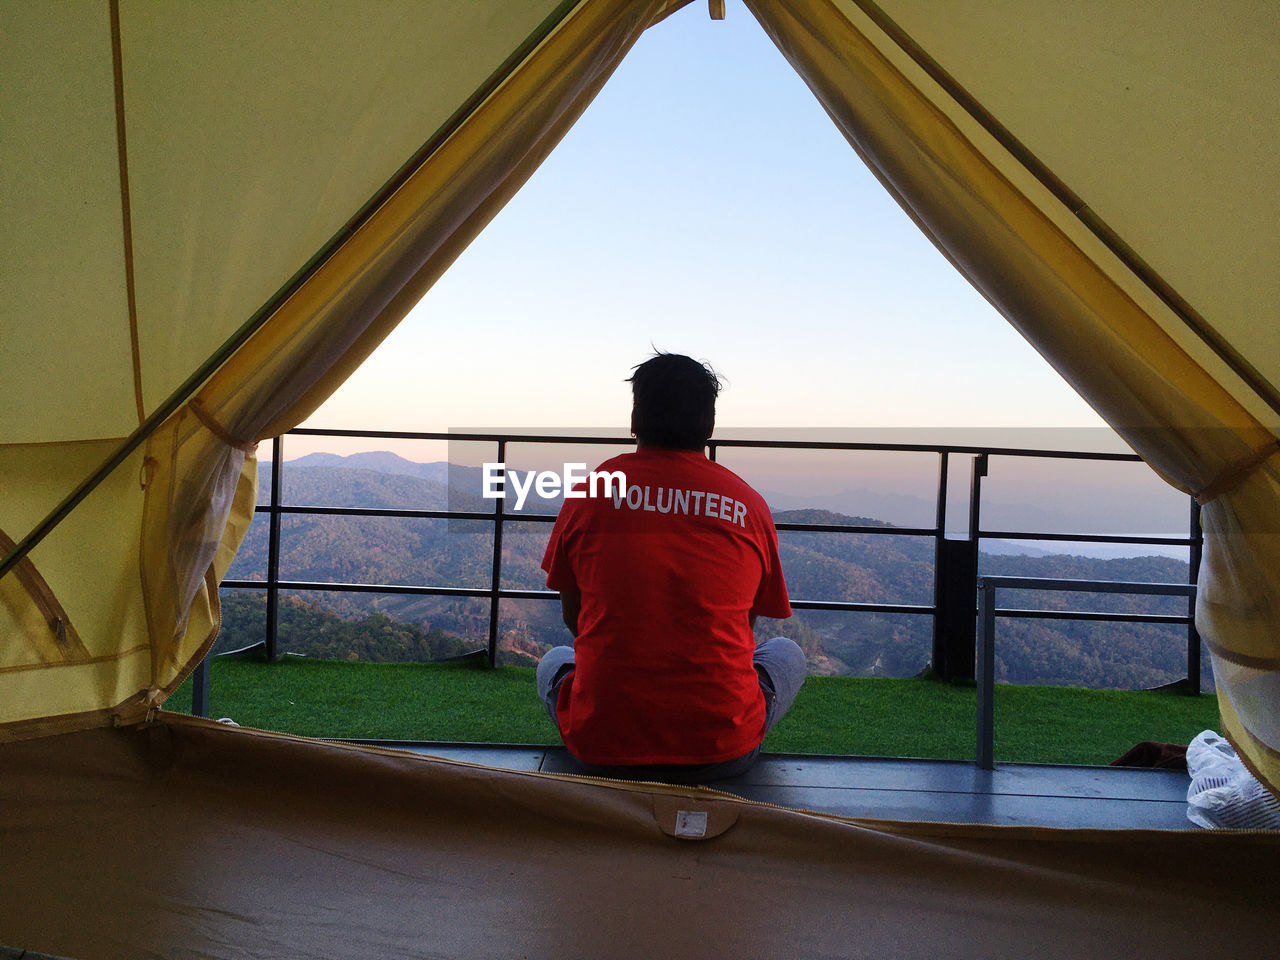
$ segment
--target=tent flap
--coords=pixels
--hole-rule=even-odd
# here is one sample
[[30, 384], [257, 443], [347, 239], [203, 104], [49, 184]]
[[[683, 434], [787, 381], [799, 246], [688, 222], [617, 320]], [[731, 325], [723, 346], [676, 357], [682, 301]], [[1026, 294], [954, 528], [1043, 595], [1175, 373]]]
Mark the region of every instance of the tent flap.
[[[31, 719], [45, 684], [59, 687], [48, 712], [98, 714], [141, 693], [156, 701], [173, 689], [213, 641], [218, 621], [216, 585], [248, 521], [254, 442], [297, 424], [359, 364], [521, 185], [577, 118], [641, 32], [681, 1], [427, 5], [414, 2], [335, 4], [301, 26], [287, 6], [254, 3], [232, 18], [211, 9], [141, 3], [119, 8], [120, 96], [126, 123], [128, 195], [132, 198], [132, 252], [140, 367], [103, 367], [104, 380], [140, 380], [148, 413], [296, 274], [301, 279], [188, 405], [178, 407], [32, 554], [57, 568], [108, 555], [122, 562], [108, 574], [61, 584], [54, 590], [91, 645], [130, 652], [131, 667], [106, 684], [102, 677], [32, 676], [23, 700], [0, 698], [0, 722]], [[88, 427], [55, 395], [47, 406], [4, 426], [3, 441], [79, 439]], [[0, 505], [0, 530], [31, 530], [31, 501]], [[55, 502], [88, 473], [79, 467], [41, 475]], [[395, 174], [396, 189], [358, 220], [353, 215]], [[107, 490], [126, 491], [130, 510], [98, 514], [113, 508]], [[61, 301], [44, 307], [80, 317], [89, 305]], [[103, 256], [123, 258], [118, 234]], [[17, 461], [32, 447], [0, 446]], [[134, 317], [116, 316], [117, 330], [128, 331]], [[488, 91], [458, 117], [477, 89]]]
[[[1275, 441], [1280, 417], [1187, 330], [1181, 318], [1035, 174], [853, 1], [791, 0], [768, 4], [747, 0], [752, 11], [872, 170], [944, 254], [1146, 461], [1186, 493], [1201, 490]], [[1223, 654], [1245, 654], [1280, 663], [1280, 584], [1270, 572], [1280, 568], [1280, 490], [1273, 468], [1264, 466], [1204, 506], [1205, 547], [1197, 606], [1197, 626], [1209, 642], [1221, 699], [1231, 699], [1240, 723], [1234, 741], [1274, 791], [1280, 783], [1280, 738], [1273, 722], [1280, 699], [1244, 695], [1236, 674], [1221, 668]], [[1280, 357], [1279, 326], [1252, 321], [1241, 336], [1229, 319], [1242, 309], [1230, 284], [1203, 291], [1172, 253], [1162, 264], [1163, 275], [1176, 288], [1185, 280], [1209, 317], [1224, 317], [1221, 331], [1255, 356]], [[1277, 89], [1267, 90], [1260, 107], [1252, 79], [1226, 70], [1218, 97], [1240, 94], [1241, 102], [1263, 109], [1276, 105]], [[1037, 145], [1047, 125], [1035, 99], [1034, 121], [1024, 134], [1014, 109], [1001, 121], [1022, 142]], [[1007, 11], [997, 4], [970, 11], [975, 21], [957, 29], [961, 37], [982, 30]], [[1046, 25], [1073, 14], [1027, 5], [1033, 29], [1043, 15], [1043, 36], [1062, 37]], [[1256, 133], [1243, 138], [1254, 163], [1273, 164], [1275, 155], [1256, 157]], [[928, 6], [904, 1], [882, 7], [905, 15]], [[952, 38], [940, 41], [938, 56], [949, 70], [951, 63]], [[1264, 227], [1263, 249], [1276, 237], [1279, 218]], [[1153, 224], [1166, 223], [1157, 204], [1145, 211]], [[1076, 169], [1063, 156], [1061, 180], [1068, 183]], [[1244, 302], [1253, 305], [1259, 283], [1252, 282]], [[1140, 47], [1144, 37], [1136, 32], [1127, 42]], [[961, 67], [976, 56], [971, 52], [955, 60]], [[1275, 317], [1280, 303], [1274, 296], [1267, 305]], [[1114, 57], [1121, 40], [1114, 39], [1108, 47]]]

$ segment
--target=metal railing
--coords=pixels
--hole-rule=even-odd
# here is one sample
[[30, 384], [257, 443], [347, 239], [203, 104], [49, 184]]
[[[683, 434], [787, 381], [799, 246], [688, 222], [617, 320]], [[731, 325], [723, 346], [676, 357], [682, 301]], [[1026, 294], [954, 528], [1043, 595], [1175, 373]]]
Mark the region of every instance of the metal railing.
[[[1115, 621], [1149, 623], [1181, 623], [1187, 620], [1186, 616], [1150, 614], [1115, 614], [1107, 612], [1002, 608], [996, 606], [996, 591], [1001, 588], [1048, 591], [1096, 592], [1131, 595], [1183, 596], [1194, 604], [1195, 584], [1144, 583], [998, 576], [986, 576], [978, 579], [978, 604], [979, 642], [977, 650], [976, 745], [975, 762], [978, 767], [988, 770], [994, 769], [994, 692], [995, 622], [997, 618], [1026, 618]], [[1199, 648], [1195, 652], [1195, 673], [1199, 672]]]
[[[557, 598], [555, 591], [501, 587], [503, 530], [511, 522], [550, 523], [555, 514], [509, 513], [502, 498], [495, 499], [493, 512], [303, 506], [282, 503], [283, 443], [279, 436], [272, 441], [273, 467], [269, 502], [255, 508], [269, 517], [267, 580], [223, 580], [222, 587], [267, 591], [266, 654], [271, 661], [278, 657], [278, 608], [280, 591], [318, 591], [485, 598], [490, 601], [486, 657], [489, 666], [498, 664], [499, 607], [503, 600]], [[916, 527], [779, 522], [778, 531], [929, 537], [934, 541], [934, 595], [932, 604], [879, 603], [801, 598], [791, 600], [793, 609], [918, 615], [932, 617], [933, 665], [937, 671], [950, 676], [974, 675], [977, 560], [982, 539], [1154, 544], [1190, 547], [1189, 583], [1198, 577], [1201, 538], [1198, 505], [1190, 498], [1188, 537], [1069, 534], [1029, 531], [989, 531], [981, 528], [981, 489], [992, 457], [1141, 462], [1135, 454], [1005, 448], [964, 445], [783, 440], [711, 439], [706, 450], [712, 460], [724, 448], [933, 454], [938, 457], [938, 481], [934, 524]], [[319, 515], [487, 521], [493, 524], [491, 573], [488, 587], [351, 583], [286, 580], [280, 578], [280, 534], [284, 515]], [[635, 440], [625, 437], [341, 430], [298, 428], [290, 436], [400, 440], [487, 442], [495, 444], [497, 462], [504, 462], [510, 445], [632, 445]], [[971, 457], [967, 540], [946, 537], [949, 475], [953, 458]], [[1188, 673], [1184, 682], [1188, 693], [1200, 692], [1200, 641], [1189, 609], [1187, 616], [1156, 621], [1186, 624], [1188, 635]], [[208, 708], [208, 659], [198, 667], [192, 712], [201, 713]], [[1118, 615], [1111, 619], [1144, 622], [1141, 615]]]

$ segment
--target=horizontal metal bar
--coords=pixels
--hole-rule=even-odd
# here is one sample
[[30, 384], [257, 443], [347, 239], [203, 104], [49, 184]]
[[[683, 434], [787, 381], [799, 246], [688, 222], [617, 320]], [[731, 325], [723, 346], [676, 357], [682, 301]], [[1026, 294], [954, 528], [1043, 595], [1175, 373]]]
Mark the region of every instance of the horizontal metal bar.
[[[711, 442], [716, 447], [866, 451], [977, 454], [1059, 459], [1084, 459], [1109, 461], [1142, 462], [1137, 454], [1079, 451], [1058, 451], [1027, 448], [1007, 448], [966, 445], [897, 443], [731, 439], [714, 438]], [[606, 436], [567, 437], [562, 435], [521, 434], [480, 432], [470, 433], [348, 430], [311, 428], [294, 428], [288, 435], [383, 439], [437, 440], [456, 440], [472, 442], [493, 442], [504, 440], [510, 443], [581, 444], [605, 444], [629, 446], [635, 443], [634, 438]]]
[[389, 431], [376, 431], [306, 428], [294, 428], [287, 435], [343, 437], [351, 438], [428, 440], [455, 440], [471, 442], [526, 442], [556, 444], [611, 444], [629, 446], [636, 442], [634, 437], [610, 437], [594, 436], [572, 437], [559, 435], [488, 433]]
[[[307, 515], [463, 520], [494, 521], [494, 514], [469, 511], [427, 510], [404, 509], [307, 506], [281, 506], [278, 510], [279, 514]], [[776, 523], [778, 531], [823, 532], [912, 536], [936, 536], [938, 531], [932, 528], [829, 524], [790, 523]], [[552, 523], [558, 518], [552, 514], [529, 514], [513, 512], [504, 514], [505, 522], [513, 520]], [[260, 505], [255, 508], [256, 513], [270, 514], [274, 509], [269, 505]]]
[[[406, 585], [334, 583], [310, 581], [294, 581], [282, 580], [277, 582], [280, 590], [342, 592], [489, 598], [492, 592], [488, 589]], [[932, 606], [901, 604], [886, 604], [834, 601], [791, 600], [791, 605], [798, 609], [923, 614], [932, 614], [934, 610]], [[506, 588], [498, 592], [501, 599], [551, 599], [560, 597], [558, 591]], [[268, 585], [266, 581], [248, 580], [223, 580], [220, 586], [229, 589], [265, 589]]]
[[[474, 520], [493, 522], [495, 516], [490, 512], [480, 512], [402, 509], [308, 506], [282, 506], [274, 511], [283, 514], [306, 515], [436, 519]], [[258, 505], [255, 509], [256, 513], [270, 514], [274, 509], [269, 505]]]
[[779, 531], [849, 533], [860, 534], [914, 536], [922, 536], [935, 537], [939, 531], [935, 528], [913, 527], [892, 527], [861, 525], [823, 524], [776, 522], [775, 527]]
[[1036, 540], [1086, 542], [1129, 544], [1156, 544], [1182, 546], [1191, 546], [1193, 542], [1189, 537], [1163, 536], [1146, 536], [1079, 534], [1039, 533], [999, 531], [979, 531], [979, 538], [1011, 540]]
[[1045, 619], [1118, 622], [1186, 625], [1191, 621], [1188, 615], [1127, 614], [1090, 611], [1071, 611], [1005, 608], [997, 608], [994, 615], [999, 618]]
[[[1154, 584], [1011, 577], [987, 577], [979, 579], [979, 587], [986, 585], [1010, 589], [1024, 589], [1182, 596], [1193, 595], [1195, 587], [1188, 584]], [[472, 597], [491, 597], [491, 591], [486, 589], [419, 585], [377, 584], [280, 580], [277, 587], [284, 590], [319, 591]], [[843, 601], [821, 601], [797, 599], [790, 602], [794, 609], [921, 614], [934, 614], [937, 610], [932, 605], [867, 603]], [[1188, 617], [1129, 614], [1111, 614], [1081, 611], [1002, 610], [997, 615], [1065, 619], [1113, 620], [1124, 622], [1187, 623]], [[498, 593], [502, 599], [549, 598], [559, 596], [555, 591], [504, 589]], [[246, 580], [224, 580], [220, 586], [231, 589], [267, 589], [268, 581]]]
[[[361, 584], [337, 582], [333, 583], [309, 581], [300, 581], [278, 580], [277, 585], [280, 590], [399, 594], [404, 595], [428, 595], [489, 598], [491, 592], [485, 588], [465, 588], [386, 584]], [[220, 586], [230, 588], [266, 588], [267, 581], [224, 580]]]
[[503, 588], [498, 591], [498, 596], [503, 599], [558, 599], [560, 595], [558, 591], [546, 590]]
[[926, 605], [866, 603], [857, 602], [829, 601], [791, 600], [790, 604], [794, 609], [893, 613], [931, 615], [935, 614], [935, 607]]
[[[378, 517], [459, 520], [473, 520], [494, 522], [496, 516], [491, 512], [424, 510], [384, 508], [347, 508], [316, 506], [282, 506], [273, 512], [284, 514], [336, 516]], [[558, 518], [551, 514], [529, 514], [515, 512], [504, 514], [504, 521], [518, 520], [522, 521], [553, 522]], [[256, 513], [270, 514], [274, 509], [269, 505], [259, 505], [254, 508]]]
[[985, 576], [978, 578], [977, 585], [981, 590], [985, 585], [997, 588], [1110, 593], [1180, 596], [1192, 596], [1195, 592], [1195, 585], [1183, 583], [1146, 583], [1004, 576]]
[[1007, 448], [966, 445], [932, 444], [901, 444], [862, 442], [786, 441], [716, 439], [715, 445], [723, 447], [794, 449], [818, 449], [864, 451], [943, 453], [966, 455], [1016, 456], [1021, 457], [1083, 459], [1111, 461], [1141, 462], [1141, 457], [1135, 454], [1076, 451], [1055, 451], [1026, 448]]
[[[339, 582], [293, 581], [281, 580], [276, 582], [280, 590], [395, 594], [402, 595], [490, 598], [493, 592], [487, 588], [470, 588], [385, 584], [359, 584]], [[503, 599], [532, 599], [555, 598], [559, 596], [558, 592], [545, 590], [504, 589], [497, 594]], [[230, 589], [267, 589], [267, 581], [247, 580], [223, 580], [219, 587]]]

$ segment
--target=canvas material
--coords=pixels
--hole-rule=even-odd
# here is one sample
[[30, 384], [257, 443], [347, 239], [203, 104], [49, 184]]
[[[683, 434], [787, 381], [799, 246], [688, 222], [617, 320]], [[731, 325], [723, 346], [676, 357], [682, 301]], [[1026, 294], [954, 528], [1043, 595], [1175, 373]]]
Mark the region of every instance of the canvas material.
[[[856, 0], [785, 0], [747, 4], [862, 158], [939, 249], [1118, 433], [1158, 472], [1185, 493], [1204, 490], [1275, 441], [1280, 419], [1218, 362], [1189, 346], [1185, 325], [1093, 232], [866, 14]], [[1275, 721], [1280, 685], [1280, 583], [1270, 572], [1280, 567], [1280, 454], [1265, 461], [1204, 504], [1205, 549], [1197, 603], [1197, 626], [1209, 644], [1230, 733], [1242, 754], [1274, 791], [1280, 783], [1280, 732]], [[1235, 345], [1252, 355], [1271, 354], [1277, 326], [1254, 323]], [[1229, 666], [1235, 660], [1251, 664], [1248, 675]], [[1229, 289], [1221, 309], [1229, 316]]]
[[1096, 831], [849, 820], [751, 803], [717, 791], [504, 771], [407, 754], [269, 734], [164, 714], [161, 723], [141, 730], [96, 730], [0, 746], [0, 942], [71, 957], [208, 956], [656, 957], [1147, 958], [1268, 956], [1274, 947], [1274, 891], [1280, 883], [1279, 837], [1202, 831]]

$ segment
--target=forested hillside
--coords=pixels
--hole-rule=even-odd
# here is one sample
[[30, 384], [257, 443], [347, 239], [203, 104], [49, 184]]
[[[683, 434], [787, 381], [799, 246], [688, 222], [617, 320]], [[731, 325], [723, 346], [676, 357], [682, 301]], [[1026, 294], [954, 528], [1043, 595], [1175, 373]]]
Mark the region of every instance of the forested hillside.
[[[491, 522], [296, 515], [283, 518], [280, 575], [285, 580], [487, 588], [492, 563]], [[369, 660], [439, 659], [482, 648], [488, 640], [488, 599], [307, 591], [281, 600], [281, 648], [317, 657]], [[1186, 634], [1181, 626], [1013, 619], [998, 622], [996, 678], [1015, 682], [1122, 688], [1157, 686], [1186, 674]], [[928, 605], [933, 601], [933, 544], [931, 538], [894, 534], [890, 524], [818, 510], [776, 512], [777, 521], [882, 526], [884, 534], [781, 532], [779, 549], [792, 598]], [[911, 677], [928, 667], [932, 619], [924, 615], [799, 611], [789, 621], [758, 621], [757, 635], [790, 635], [805, 649], [813, 674]], [[492, 510], [492, 501], [453, 489], [437, 479], [335, 465], [290, 466], [285, 473], [285, 503], [351, 507]], [[1186, 563], [1160, 556], [1107, 560], [1065, 555], [1019, 556], [982, 554], [980, 573], [1131, 581], [1186, 582]], [[531, 663], [547, 646], [569, 641], [555, 600], [506, 600], [500, 606], [500, 646], [505, 662]], [[511, 521], [504, 527], [503, 587], [544, 589], [540, 560], [551, 528], [548, 523]], [[1046, 593], [1020, 596], [1012, 590], [1001, 595], [1001, 606], [1167, 613], [1185, 612], [1185, 601], [1137, 596]], [[261, 640], [266, 607], [260, 591], [224, 591], [224, 625], [217, 649], [232, 649]], [[253, 525], [229, 577], [265, 579], [268, 528], [264, 517]], [[534, 512], [554, 512], [554, 504], [530, 504]]]

